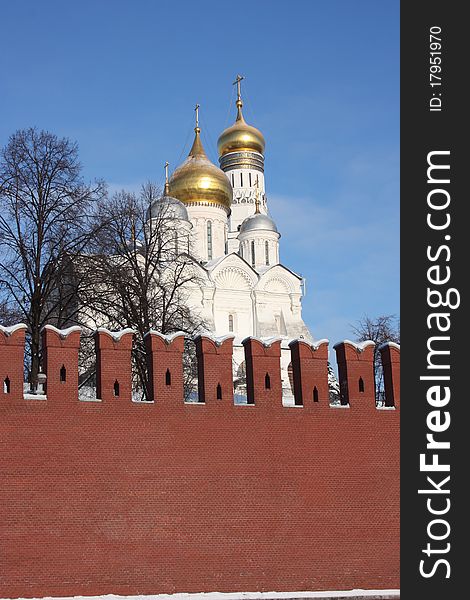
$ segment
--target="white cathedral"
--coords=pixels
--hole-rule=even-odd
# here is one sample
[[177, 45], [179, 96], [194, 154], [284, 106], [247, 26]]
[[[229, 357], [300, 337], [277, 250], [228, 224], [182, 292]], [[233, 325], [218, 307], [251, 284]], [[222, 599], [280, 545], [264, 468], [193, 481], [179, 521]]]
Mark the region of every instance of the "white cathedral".
[[234, 335], [234, 375], [239, 374], [244, 358], [242, 340], [249, 336], [282, 339], [281, 364], [284, 394], [287, 399], [292, 395], [288, 372], [290, 357], [288, 342], [295, 338], [302, 338], [312, 343], [311, 333], [302, 319], [301, 302], [303, 290], [302, 277], [281, 263], [279, 248], [280, 232], [269, 214], [264, 175], [265, 140], [261, 132], [246, 122], [243, 116], [240, 83], [242, 78], [237, 76], [237, 114], [235, 123], [222, 132], [218, 140], [219, 168], [207, 158], [201, 140], [197, 105], [195, 136], [189, 155], [183, 163], [175, 169], [169, 181], [167, 174], [163, 198], [153, 201], [148, 212], [148, 219], [156, 218], [161, 213], [163, 205], [170, 207], [173, 217], [184, 231], [189, 231], [191, 252], [198, 272], [198, 285], [190, 288], [189, 303], [191, 308], [198, 311], [213, 337]]

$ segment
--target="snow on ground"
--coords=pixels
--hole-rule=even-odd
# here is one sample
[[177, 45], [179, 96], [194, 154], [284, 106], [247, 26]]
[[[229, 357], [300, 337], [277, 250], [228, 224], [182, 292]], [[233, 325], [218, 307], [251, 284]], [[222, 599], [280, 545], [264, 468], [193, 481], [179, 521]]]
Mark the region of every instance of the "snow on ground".
[[[386, 599], [399, 599], [400, 595], [400, 590], [369, 590], [355, 589], [357, 590], [309, 592], [308, 591], [296, 592], [243, 592], [223, 593], [217, 592], [188, 594], [190, 593], [167, 594], [120, 596], [111, 594], [99, 596], [87, 596], [34, 598], [28, 600], [143, 600], [147, 599], [152, 600], [267, 600], [289, 599], [293, 600], [302, 599], [326, 599], [355, 598], [359, 599], [366, 598], [373, 598], [377, 600]], [[26, 600], [21, 598], [15, 600]], [[9, 599], [0, 599], [1, 600], [11, 600]]]

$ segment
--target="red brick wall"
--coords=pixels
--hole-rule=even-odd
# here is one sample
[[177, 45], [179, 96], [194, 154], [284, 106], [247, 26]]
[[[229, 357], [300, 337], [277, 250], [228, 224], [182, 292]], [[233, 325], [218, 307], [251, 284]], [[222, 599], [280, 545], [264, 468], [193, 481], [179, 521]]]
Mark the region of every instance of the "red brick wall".
[[150, 396], [150, 400], [157, 402], [171, 402], [175, 403], [183, 397], [183, 362], [182, 358], [184, 349], [184, 334], [179, 334], [168, 336], [164, 336], [156, 332], [149, 332], [145, 337], [145, 341], [147, 356], [147, 363], [149, 372]]
[[[184, 405], [180, 394], [159, 403], [161, 380], [156, 378], [156, 403], [133, 403], [125, 396], [118, 402], [74, 402], [75, 398], [49, 396], [46, 401], [22, 400], [16, 395], [0, 396], [0, 513], [0, 597], [59, 595], [139, 594], [212, 591], [385, 589], [399, 587], [399, 411], [360, 410], [354, 401], [347, 410], [326, 407], [318, 412], [310, 401], [303, 407], [283, 407], [277, 383], [269, 398], [244, 407], [226, 401]], [[264, 349], [250, 343], [254, 379], [264, 381], [264, 370], [273, 370], [271, 381], [276, 382], [276, 345]], [[105, 367], [110, 382], [123, 370], [120, 361]], [[4, 373], [8, 356], [0, 351], [0, 373]]]
[[80, 344], [80, 327], [74, 327], [62, 332], [48, 325], [42, 331], [43, 357], [43, 369], [47, 377], [46, 384], [46, 391], [49, 397], [61, 401], [66, 398], [76, 402], [78, 397], [78, 356]]
[[131, 355], [133, 339], [132, 330], [124, 330], [120, 332], [112, 332], [102, 329], [98, 329], [95, 334], [96, 362], [96, 396], [104, 402], [114, 401], [120, 403], [131, 400], [132, 390], [132, 374]]
[[0, 403], [11, 402], [15, 399], [22, 397], [23, 391], [24, 370], [23, 365], [24, 347], [25, 341], [26, 325], [19, 325], [14, 328], [0, 328]]
[[[340, 389], [340, 396], [341, 404], [346, 405], [354, 405], [360, 408], [364, 408], [368, 409], [375, 408], [375, 388], [374, 365], [374, 349], [375, 345], [371, 340], [357, 345], [349, 341], [345, 341], [335, 345], [337, 359]], [[360, 389], [360, 380], [364, 389]]]
[[[295, 403], [302, 406], [315, 400], [320, 404], [329, 405], [328, 373], [328, 341], [324, 340], [317, 345], [313, 346], [301, 340], [295, 340], [289, 344], [291, 349], [292, 363], [294, 382], [294, 389]], [[315, 387], [317, 391], [316, 396], [314, 393]]]
[[394, 406], [399, 407], [400, 403], [400, 349], [398, 345], [394, 344], [384, 344], [379, 348], [381, 355], [383, 368], [386, 403], [385, 401], [386, 406]]
[[260, 340], [255, 338], [249, 337], [242, 341], [245, 351], [246, 376], [247, 394], [248, 402], [252, 404], [256, 403], [269, 406], [274, 409], [276, 400], [282, 396], [282, 386], [280, 364], [280, 357], [281, 353], [280, 344], [280, 340], [277, 340], [264, 343]]
[[[233, 340], [234, 336], [228, 336], [219, 340], [206, 336], [201, 335], [195, 339], [198, 364], [198, 393], [200, 402], [211, 402], [215, 401], [229, 403], [233, 403], [234, 399], [233, 394], [233, 384], [232, 375], [233, 367], [232, 363], [233, 347]], [[221, 398], [216, 398], [218, 390]]]

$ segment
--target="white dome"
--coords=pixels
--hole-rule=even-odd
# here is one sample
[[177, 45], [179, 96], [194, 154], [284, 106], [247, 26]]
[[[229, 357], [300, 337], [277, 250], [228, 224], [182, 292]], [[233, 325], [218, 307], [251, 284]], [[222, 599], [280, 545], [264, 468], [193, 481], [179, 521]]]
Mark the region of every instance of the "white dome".
[[240, 233], [245, 233], [253, 231], [269, 231], [273, 232], [278, 233], [277, 227], [272, 219], [268, 215], [261, 213], [255, 213], [244, 220], [240, 227]]
[[179, 200], [170, 196], [165, 196], [153, 201], [147, 211], [147, 220], [154, 218], [176, 219], [180, 220], [189, 221], [188, 213], [184, 204]]

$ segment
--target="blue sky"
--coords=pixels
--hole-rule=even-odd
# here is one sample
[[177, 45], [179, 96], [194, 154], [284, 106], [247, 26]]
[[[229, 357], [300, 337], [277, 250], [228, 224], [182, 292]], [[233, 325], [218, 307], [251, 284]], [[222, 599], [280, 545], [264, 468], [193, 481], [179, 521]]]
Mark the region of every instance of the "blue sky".
[[307, 278], [307, 294], [303, 301], [303, 314], [316, 339], [326, 337], [333, 342], [353, 336], [349, 325], [366, 315], [399, 314], [399, 0], [258, 0], [218, 1], [82, 0], [78, 2], [19, 0], [2, 4], [2, 34], [0, 38], [0, 146], [17, 129], [33, 125], [78, 141], [86, 178], [104, 178], [113, 189], [135, 188], [148, 179], [163, 183], [163, 162], [169, 160], [172, 168], [185, 157], [192, 134], [195, 102], [200, 103], [203, 140], [209, 157], [217, 163], [216, 143], [219, 133], [234, 120], [232, 81], [238, 72], [244, 75], [244, 111], [247, 121], [261, 129], [266, 137], [266, 185], [271, 214], [281, 231], [281, 261]]

